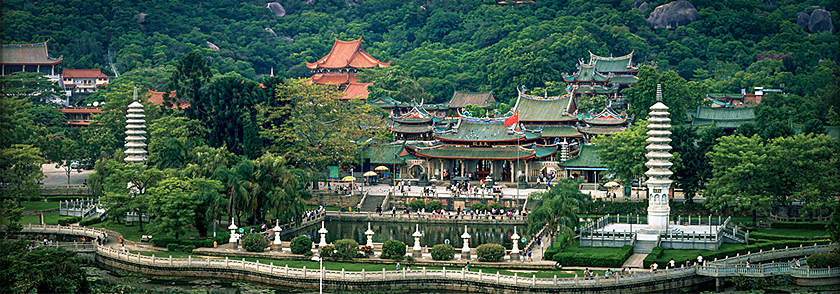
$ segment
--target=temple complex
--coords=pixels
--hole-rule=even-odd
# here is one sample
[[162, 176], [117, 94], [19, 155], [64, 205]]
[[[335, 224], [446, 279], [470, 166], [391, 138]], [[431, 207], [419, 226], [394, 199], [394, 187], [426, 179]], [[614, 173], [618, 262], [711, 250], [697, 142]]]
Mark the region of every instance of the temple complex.
[[598, 94], [605, 95], [614, 101], [620, 101], [620, 90], [624, 89], [637, 82], [636, 72], [639, 68], [632, 63], [633, 52], [623, 56], [615, 57], [611, 56], [609, 57], [599, 56], [590, 52], [590, 58], [587, 64], [582, 59], [578, 61], [577, 72], [572, 74], [563, 74], [563, 78], [567, 85], [571, 87], [576, 97], [586, 96]]
[[191, 104], [183, 99], [177, 98], [177, 92], [173, 90], [169, 92], [157, 91], [152, 91], [151, 89], [147, 89], [147, 97], [146, 101], [154, 104], [159, 106], [163, 106], [169, 108], [187, 109]]
[[110, 77], [102, 73], [100, 69], [64, 69], [61, 78], [64, 89], [73, 93], [86, 93], [95, 92], [104, 87], [109, 83]]
[[28, 44], [5, 44], [0, 47], [0, 75], [8, 75], [17, 72], [38, 72], [42, 73], [54, 82], [59, 82], [59, 77], [58, 73], [61, 69], [57, 67], [64, 61], [62, 57], [55, 58], [48, 55], [47, 42], [42, 43]]

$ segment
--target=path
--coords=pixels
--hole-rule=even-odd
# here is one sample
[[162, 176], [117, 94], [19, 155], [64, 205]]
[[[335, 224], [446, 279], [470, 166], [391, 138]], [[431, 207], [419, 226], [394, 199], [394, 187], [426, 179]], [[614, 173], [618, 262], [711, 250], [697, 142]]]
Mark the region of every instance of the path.
[[640, 268], [638, 269], [644, 268], [644, 266], [643, 262], [646, 257], [648, 254], [639, 253], [635, 253], [629, 257], [624, 263], [622, 266], [624, 268]]

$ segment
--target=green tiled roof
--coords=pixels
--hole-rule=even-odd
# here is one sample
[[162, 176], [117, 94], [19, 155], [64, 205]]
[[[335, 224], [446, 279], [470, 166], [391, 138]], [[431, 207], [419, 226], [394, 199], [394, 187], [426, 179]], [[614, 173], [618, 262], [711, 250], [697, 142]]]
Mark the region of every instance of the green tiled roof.
[[631, 68], [632, 64], [632, 58], [633, 52], [630, 53], [624, 56], [614, 57], [604, 57], [596, 55], [590, 52], [590, 65], [594, 65], [597, 71], [602, 73], [617, 72], [624, 72], [637, 70], [635, 68]]
[[516, 110], [519, 111], [519, 120], [523, 122], [541, 122], [564, 121], [573, 120], [577, 119], [566, 112], [572, 100], [567, 96], [551, 100], [541, 100], [524, 97], [519, 98]]
[[547, 126], [542, 129], [541, 135], [544, 137], [578, 137], [583, 135], [576, 130], [576, 129], [570, 126]]
[[514, 133], [512, 134], [508, 134], [508, 127], [505, 127], [502, 122], [474, 122], [464, 119], [462, 119], [457, 129], [449, 132], [436, 134], [435, 136], [441, 140], [448, 141], [468, 142], [479, 141], [515, 141], [518, 139], [524, 139], [525, 135]]
[[743, 99], [744, 95], [739, 93], [735, 94], [729, 93], [709, 93], [708, 95], [707, 93], [707, 98], [712, 98], [717, 99], [726, 98]]
[[482, 107], [486, 107], [489, 106], [496, 101], [491, 92], [461, 92], [455, 91], [452, 98], [446, 105], [447, 107], [452, 108], [462, 108], [468, 105], [474, 105]]
[[523, 149], [516, 146], [492, 147], [468, 147], [462, 146], [442, 145], [430, 148], [426, 148], [421, 146], [405, 145], [410, 149], [414, 150], [419, 157], [434, 158], [457, 159], [498, 159], [502, 160], [523, 159], [534, 157], [535, 153], [534, 149]]
[[699, 126], [706, 126], [714, 124], [715, 126], [723, 128], [736, 128], [745, 123], [755, 121], [755, 113], [753, 107], [743, 107], [733, 108], [715, 107], [717, 108], [699, 106], [696, 111], [692, 116], [692, 125]]
[[579, 155], [560, 164], [568, 168], [573, 167], [601, 168], [607, 167], [601, 163], [599, 158], [596, 152], [598, 148], [593, 144], [584, 144], [578, 153]]
[[419, 133], [425, 133], [433, 131], [433, 126], [429, 124], [403, 124], [397, 123], [393, 126], [392, 131], [398, 133], [410, 133], [414, 134]]
[[579, 128], [580, 132], [586, 133], [589, 134], [613, 134], [621, 132], [625, 130], [626, 128], [622, 126], [596, 126], [594, 127], [583, 127]]
[[636, 76], [630, 75], [617, 75], [610, 78], [610, 82], [614, 83], [623, 84], [633, 84], [637, 83], [638, 79]]
[[552, 155], [553, 154], [557, 151], [557, 145], [551, 145], [549, 146], [536, 146], [535, 149], [535, 157], [540, 158]]
[[363, 153], [365, 157], [369, 159], [372, 164], [404, 164], [406, 159], [412, 159], [414, 156], [401, 156], [399, 155], [404, 148], [403, 144], [384, 144], [382, 145], [373, 145], [366, 148]]

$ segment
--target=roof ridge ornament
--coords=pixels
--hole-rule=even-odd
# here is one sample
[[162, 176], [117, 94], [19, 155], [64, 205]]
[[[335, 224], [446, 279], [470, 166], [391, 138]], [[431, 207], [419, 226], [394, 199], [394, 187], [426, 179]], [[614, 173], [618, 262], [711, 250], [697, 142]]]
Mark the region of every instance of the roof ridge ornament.
[[662, 95], [661, 84], [657, 84], [656, 93], [656, 100], [657, 102], [661, 102], [662, 100]]

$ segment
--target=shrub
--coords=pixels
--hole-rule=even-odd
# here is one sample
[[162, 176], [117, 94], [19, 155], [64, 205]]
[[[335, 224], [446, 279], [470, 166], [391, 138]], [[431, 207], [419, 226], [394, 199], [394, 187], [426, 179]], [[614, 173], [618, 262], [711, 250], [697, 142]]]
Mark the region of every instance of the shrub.
[[840, 250], [836, 249], [826, 253], [813, 254], [807, 257], [807, 263], [809, 267], [814, 268], [840, 267]]
[[486, 209], [486, 205], [480, 202], [476, 202], [471, 204], [470, 209], [476, 211], [482, 211]]
[[335, 246], [331, 245], [326, 245], [324, 246], [319, 248], [319, 255], [322, 257], [326, 258], [335, 256], [336, 250]]
[[373, 248], [370, 246], [366, 246], [366, 245], [360, 247], [360, 250], [365, 258], [370, 257], [374, 255]]
[[602, 267], [621, 267], [626, 259], [633, 253], [633, 246], [627, 245], [617, 249], [615, 254], [605, 254], [597, 255], [589, 253], [577, 252], [558, 252], [552, 256], [553, 260], [556, 261], [565, 266], [579, 266]]
[[453, 246], [448, 244], [436, 244], [430, 251], [431, 255], [434, 260], [451, 260], [454, 258], [454, 254], [455, 250]]
[[487, 208], [492, 210], [493, 209], [503, 209], [504, 207], [501, 203], [497, 202], [491, 202], [487, 207]]
[[476, 250], [479, 261], [488, 262], [497, 262], [502, 260], [505, 254], [505, 248], [501, 245], [492, 243], [482, 244], [483, 245], [478, 246]]
[[409, 205], [410, 209], [414, 211], [418, 211], [426, 207], [426, 204], [424, 200], [422, 199], [417, 199], [410, 201]]
[[178, 251], [180, 245], [175, 243], [170, 243], [166, 245], [167, 250], [170, 251]]
[[349, 239], [342, 239], [335, 242], [335, 248], [336, 252], [335, 257], [342, 259], [351, 259], [355, 258], [359, 256], [359, 244], [355, 240]]
[[86, 226], [94, 224], [101, 223], [102, 221], [103, 220], [99, 217], [94, 217], [92, 218], [83, 220], [79, 222], [79, 225], [82, 226]]
[[242, 238], [241, 243], [242, 247], [247, 251], [252, 252], [263, 252], [268, 245], [268, 242], [263, 235], [256, 233], [247, 234]]
[[750, 232], [749, 236], [751, 240], [755, 239], [756, 240], [802, 240], [804, 241], [814, 239], [825, 239], [829, 237], [827, 233], [821, 236], [813, 236], [791, 235], [783, 235], [767, 233], [759, 232]]
[[79, 222], [81, 219], [81, 217], [75, 216], [69, 216], [67, 217], [63, 217], [58, 219], [58, 224], [64, 226], [68, 225], [69, 224]]
[[383, 244], [381, 257], [387, 259], [401, 260], [404, 258], [406, 251], [406, 246], [403, 242], [396, 240], [388, 240]]
[[[788, 223], [776, 222], [771, 224], [771, 228], [788, 229], [794, 229], [815, 230], [825, 230], [827, 225], [826, 223]], [[751, 235], [752, 237], [752, 232]]]
[[310, 238], [306, 236], [297, 236], [291, 240], [291, 245], [290, 243], [291, 250], [293, 254], [306, 254], [307, 252], [311, 252], [312, 242]]
[[179, 245], [178, 247], [178, 251], [184, 252], [187, 253], [191, 253], [196, 247], [192, 245]]
[[432, 211], [437, 210], [443, 208], [443, 205], [441, 201], [439, 200], [433, 200], [426, 203], [426, 210]]
[[[829, 244], [831, 240], [825, 239], [823, 240], [783, 240], [769, 241], [747, 245], [739, 246], [734, 248], [720, 249], [716, 251], [697, 251], [703, 255], [704, 260], [722, 259], [728, 256], [733, 257], [739, 253], [742, 255], [751, 252], [758, 252], [762, 250], [782, 249], [786, 247], [811, 246], [815, 244]], [[655, 258], [650, 255], [643, 260], [645, 268], [649, 267], [651, 263], [655, 262], [663, 266], [670, 260], [666, 249], [660, 258]], [[684, 263], [686, 259], [675, 258], [675, 262], [680, 263]], [[689, 260], [695, 260], [695, 256]]]

